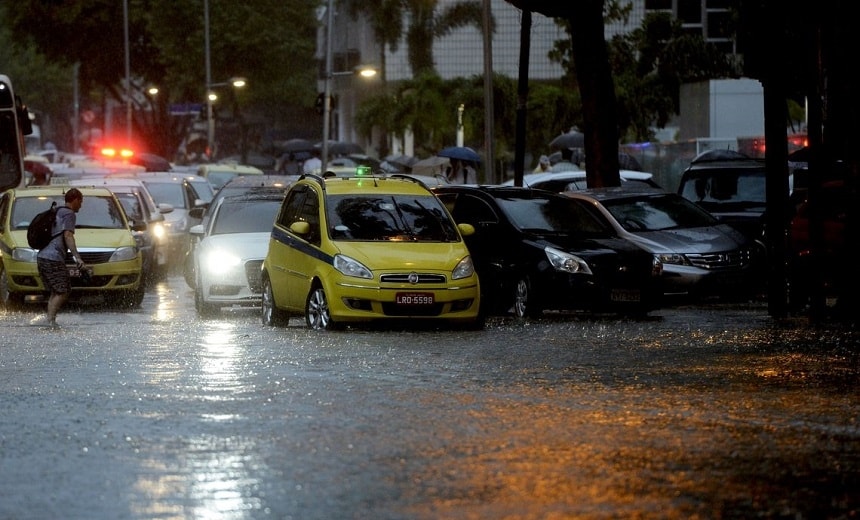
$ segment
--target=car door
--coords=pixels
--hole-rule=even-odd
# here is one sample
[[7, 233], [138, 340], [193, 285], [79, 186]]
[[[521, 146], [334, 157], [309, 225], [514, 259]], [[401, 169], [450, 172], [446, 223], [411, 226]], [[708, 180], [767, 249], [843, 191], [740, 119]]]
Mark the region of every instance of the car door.
[[[317, 191], [306, 185], [299, 185], [290, 190], [275, 223], [276, 228], [270, 243], [268, 255], [270, 260], [268, 273], [272, 283], [275, 300], [278, 306], [295, 310], [303, 310], [305, 299], [308, 293], [310, 281], [317, 270], [324, 255], [320, 252], [321, 238], [320, 233], [319, 196]], [[293, 224], [305, 221], [308, 225], [308, 233], [297, 233]]]
[[497, 301], [508, 284], [506, 271], [511, 259], [506, 257], [514, 250], [511, 233], [506, 232], [507, 227], [492, 202], [470, 193], [440, 195], [440, 199], [447, 205], [456, 223], [470, 223], [475, 229], [475, 233], [464, 238], [481, 282], [484, 301]]

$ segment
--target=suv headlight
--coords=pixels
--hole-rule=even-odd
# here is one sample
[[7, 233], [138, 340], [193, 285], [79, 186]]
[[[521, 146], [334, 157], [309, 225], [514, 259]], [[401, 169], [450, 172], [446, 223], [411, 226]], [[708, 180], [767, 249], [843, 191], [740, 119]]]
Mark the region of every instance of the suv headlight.
[[371, 271], [361, 263], [347, 256], [338, 253], [334, 258], [333, 265], [336, 270], [347, 276], [369, 279], [373, 278]]
[[545, 247], [544, 251], [550, 263], [555, 270], [576, 274], [593, 274], [587, 262], [575, 255], [571, 254], [549, 247]]
[[658, 260], [664, 264], [679, 265], [690, 265], [686, 258], [683, 254], [675, 253], [663, 253], [656, 255]]
[[110, 257], [109, 262], [116, 262], [132, 260], [136, 258], [137, 254], [137, 249], [132, 247], [121, 247], [116, 250]]
[[455, 268], [452, 273], [452, 279], [456, 280], [470, 277], [475, 272], [473, 263], [470, 256], [466, 256], [459, 262]]
[[12, 259], [16, 261], [22, 262], [26, 262], [35, 263], [36, 259], [37, 252], [35, 250], [28, 248], [16, 248], [12, 250]]

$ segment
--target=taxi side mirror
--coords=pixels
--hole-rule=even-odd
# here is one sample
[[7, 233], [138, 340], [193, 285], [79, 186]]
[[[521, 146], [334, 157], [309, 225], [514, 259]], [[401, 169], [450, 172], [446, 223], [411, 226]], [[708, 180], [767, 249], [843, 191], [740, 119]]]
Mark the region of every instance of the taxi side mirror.
[[294, 233], [301, 235], [306, 235], [311, 232], [310, 224], [305, 221], [296, 221], [290, 225], [289, 229]]

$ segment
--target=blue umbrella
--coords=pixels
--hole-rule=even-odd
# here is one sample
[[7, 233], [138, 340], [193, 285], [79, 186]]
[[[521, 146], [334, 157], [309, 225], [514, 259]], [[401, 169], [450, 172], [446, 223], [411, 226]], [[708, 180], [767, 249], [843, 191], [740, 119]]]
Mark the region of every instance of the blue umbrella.
[[477, 162], [481, 162], [480, 156], [472, 149], [468, 147], [454, 146], [450, 147], [446, 147], [436, 154], [437, 156], [460, 160]]

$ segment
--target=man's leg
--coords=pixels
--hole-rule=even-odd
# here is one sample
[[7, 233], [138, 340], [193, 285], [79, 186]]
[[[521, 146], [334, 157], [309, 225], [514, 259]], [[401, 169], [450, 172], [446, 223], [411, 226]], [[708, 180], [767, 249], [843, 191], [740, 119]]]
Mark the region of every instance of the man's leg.
[[68, 293], [62, 293], [52, 292], [47, 305], [47, 314], [49, 323], [53, 326], [56, 322], [56, 317], [58, 312], [68, 298]]

